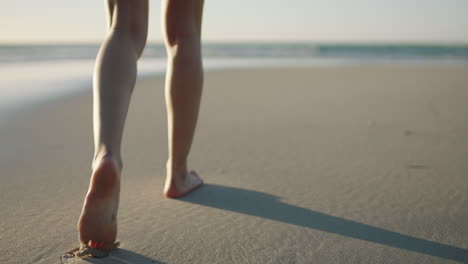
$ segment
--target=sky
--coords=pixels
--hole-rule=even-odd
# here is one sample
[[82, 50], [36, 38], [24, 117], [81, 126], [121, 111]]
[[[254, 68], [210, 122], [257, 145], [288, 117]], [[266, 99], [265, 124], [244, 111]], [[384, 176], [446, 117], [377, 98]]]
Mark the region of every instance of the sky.
[[[340, 43], [423, 43], [446, 44], [468, 44], [468, 0], [254, 0], [205, 0], [203, 28], [203, 41], [208, 42], [317, 42]], [[59, 0], [24, 0], [18, 1], [0, 0], [0, 43], [62, 43], [85, 42], [96, 43], [102, 40], [106, 32], [106, 18], [104, 1], [88, 0], [73, 1]], [[162, 0], [150, 1], [149, 42], [162, 42], [160, 7]]]

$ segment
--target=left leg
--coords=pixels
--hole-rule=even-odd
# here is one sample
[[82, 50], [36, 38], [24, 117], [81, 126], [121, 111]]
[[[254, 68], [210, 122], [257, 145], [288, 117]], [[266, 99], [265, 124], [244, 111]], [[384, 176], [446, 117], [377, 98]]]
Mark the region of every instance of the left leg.
[[116, 218], [120, 191], [120, 176], [122, 165], [120, 150], [123, 131], [131, 96], [136, 78], [136, 63], [142, 52], [146, 41], [148, 13], [148, 0], [107, 0], [110, 23], [110, 28], [108, 36], [102, 45], [97, 58], [93, 86], [93, 102], [94, 136], [95, 149], [92, 167], [92, 172], [89, 189], [85, 199], [82, 211], [78, 224], [79, 239], [82, 244], [93, 246], [98, 245], [105, 250], [111, 249], [115, 241], [117, 232], [117, 222]]

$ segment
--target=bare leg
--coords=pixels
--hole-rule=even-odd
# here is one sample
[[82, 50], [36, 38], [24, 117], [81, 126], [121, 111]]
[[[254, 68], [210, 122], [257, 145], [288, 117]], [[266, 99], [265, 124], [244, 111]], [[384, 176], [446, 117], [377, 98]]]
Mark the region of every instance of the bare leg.
[[95, 150], [92, 168], [92, 174], [89, 189], [85, 199], [81, 215], [78, 224], [78, 229], [80, 242], [87, 245], [94, 243], [103, 244], [105, 249], [110, 249], [115, 241], [117, 230], [117, 222], [116, 218], [118, 206], [120, 187], [120, 175], [122, 167], [120, 148], [125, 121], [133, 88], [136, 80], [137, 62], [145, 46], [147, 30], [148, 0], [108, 0], [108, 7], [110, 22], [110, 31], [97, 56], [94, 78], [93, 114]]
[[162, 9], [163, 15], [163, 30], [165, 34], [165, 40], [168, 57], [168, 66], [166, 78], [166, 100], [168, 119], [168, 125], [169, 157], [167, 163], [167, 173], [164, 191], [165, 196], [171, 198], [179, 198], [203, 183], [195, 172], [187, 170], [187, 161], [193, 138], [197, 121], [202, 90], [203, 78], [203, 70], [201, 56], [201, 25], [203, 5], [203, 0], [180, 1], [176, 0], [164, 0]]

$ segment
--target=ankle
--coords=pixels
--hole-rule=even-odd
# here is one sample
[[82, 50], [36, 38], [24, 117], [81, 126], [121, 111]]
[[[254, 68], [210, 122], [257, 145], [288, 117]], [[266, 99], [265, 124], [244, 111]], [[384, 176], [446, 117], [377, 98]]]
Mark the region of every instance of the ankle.
[[167, 163], [166, 164], [166, 169], [169, 171], [180, 171], [187, 170], [187, 160], [185, 159], [180, 160], [168, 159]]
[[176, 181], [179, 182], [185, 180], [187, 171], [187, 165], [186, 161], [183, 161], [175, 162], [172, 160], [168, 160], [166, 165], [167, 177], [169, 179], [172, 181]]
[[87, 198], [92, 199], [96, 198], [100, 199], [108, 197], [112, 193], [116, 191], [119, 192], [120, 188], [120, 179], [121, 167], [113, 157], [109, 156], [97, 158], [93, 164], [93, 171], [89, 188]]
[[122, 160], [119, 155], [114, 155], [116, 154], [106, 151], [99, 151], [95, 153], [92, 163], [92, 170], [95, 171], [101, 163], [108, 161], [112, 161], [116, 166], [116, 168], [120, 171], [122, 170], [123, 166]]

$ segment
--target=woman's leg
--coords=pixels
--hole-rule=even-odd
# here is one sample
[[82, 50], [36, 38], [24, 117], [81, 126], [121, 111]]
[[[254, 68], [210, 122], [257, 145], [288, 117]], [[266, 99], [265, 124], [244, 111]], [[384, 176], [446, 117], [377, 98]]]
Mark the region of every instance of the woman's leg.
[[89, 189], [85, 199], [83, 208], [78, 225], [79, 238], [81, 243], [85, 244], [98, 243], [104, 243], [104, 247], [111, 248], [116, 239], [117, 225], [116, 217], [117, 213], [120, 187], [120, 175], [122, 167], [120, 148], [125, 121], [132, 92], [135, 84], [137, 68], [137, 61], [143, 50], [146, 42], [148, 13], [148, 0], [108, 0], [108, 11], [110, 22], [110, 28], [107, 38], [103, 43], [96, 60], [93, 85], [94, 92], [93, 97], [94, 141], [95, 150], [92, 168], [92, 172]]
[[163, 29], [168, 57], [168, 63], [166, 79], [166, 100], [168, 119], [168, 131], [169, 155], [167, 163], [167, 174], [164, 194], [170, 198], [176, 198], [184, 195], [203, 183], [194, 171], [187, 171], [187, 161], [197, 121], [202, 90], [203, 80], [203, 71], [201, 55], [201, 28], [203, 5], [203, 0], [164, 0], [162, 9], [163, 15]]

